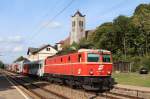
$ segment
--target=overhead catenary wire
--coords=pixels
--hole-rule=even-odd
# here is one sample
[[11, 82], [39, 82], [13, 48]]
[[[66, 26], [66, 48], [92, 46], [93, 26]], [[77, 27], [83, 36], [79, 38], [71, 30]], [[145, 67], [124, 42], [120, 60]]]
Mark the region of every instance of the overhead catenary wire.
[[98, 21], [96, 20], [100, 20], [96, 18], [99, 17], [97, 18], [101, 17], [109, 13], [111, 13], [117, 9], [129, 0], [123, 0], [117, 4], [112, 6], [113, 7], [110, 7], [107, 9], [103, 11], [99, 12], [99, 15], [103, 15], [98, 17], [98, 16], [97, 16], [92, 19], [94, 19], [93, 22]]
[[[48, 24], [46, 24], [41, 27], [36, 31], [35, 31], [33, 35], [31, 35], [31, 37], [27, 38], [29, 39], [24, 42], [27, 43], [28, 41], [32, 42], [35, 37], [36, 36], [37, 36], [40, 31], [45, 27], [52, 22], [53, 22], [53, 20], [66, 10], [75, 0], [71, 0], [65, 7], [64, 6], [62, 10], [61, 10], [46, 23]], [[49, 15], [47, 14], [45, 15], [43, 16], [45, 17]], [[57, 2], [56, 1], [56, 3], [57, 3]], [[41, 22], [40, 21], [40, 23], [41, 23]], [[26, 45], [27, 45], [27, 44], [26, 43]]]
[[[53, 4], [54, 6], [50, 8], [49, 7], [49, 11], [48, 9], [47, 12], [40, 18], [42, 19], [46, 18], [49, 14], [49, 12], [50, 12], [52, 8], [56, 8], [58, 4], [58, 2], [61, 0], [59, 0], [54, 3], [56, 4]], [[39, 24], [40, 25], [41, 25], [43, 21], [44, 20], [40, 20], [38, 24], [37, 25], [37, 29]], [[33, 29], [33, 32], [37, 30], [36, 28], [34, 31]]]
[[99, 13], [103, 15], [106, 14], [107, 14], [117, 9], [121, 6], [126, 2], [128, 1], [126, 0], [122, 0], [122, 1], [115, 5]]
[[[61, 14], [69, 7], [70, 7], [70, 5], [76, 0], [71, 0], [67, 5], [54, 16], [49, 20], [46, 24], [39, 28], [39, 30], [34, 33], [30, 38], [29, 36], [29, 40], [32, 41], [35, 36], [37, 36], [37, 35], [41, 30], [52, 22], [53, 22], [53, 20]], [[47, 16], [46, 14], [45, 16]], [[13, 56], [12, 54], [11, 56]], [[15, 56], [15, 55], [14, 54], [14, 56]]]
[[34, 39], [35, 37], [36, 36], [37, 36], [40, 31], [52, 22], [54, 21], [54, 19], [64, 12], [70, 5], [71, 7], [71, 5], [74, 1], [75, 0], [71, 0], [67, 5], [54, 16], [49, 20], [46, 24], [39, 28], [39, 30], [32, 35], [31, 38], [29, 38], [30, 41]]
[[[29, 38], [26, 42], [27, 44], [27, 41], [30, 42], [28, 41], [32, 42], [32, 41], [35, 37], [36, 36], [37, 36], [40, 31], [41, 33], [41, 30], [52, 22], [53, 22], [54, 19], [64, 12], [67, 8], [71, 6], [71, 4], [76, 0], [71, 0], [65, 7], [64, 6], [62, 10], [61, 10], [54, 16], [50, 19], [49, 20], [47, 23], [48, 24], [46, 24], [41, 27], [36, 31], [35, 30], [34, 34], [30, 37]], [[45, 15], [43, 16], [45, 17], [49, 15], [47, 14]], [[42, 22], [41, 20], [40, 24]]]

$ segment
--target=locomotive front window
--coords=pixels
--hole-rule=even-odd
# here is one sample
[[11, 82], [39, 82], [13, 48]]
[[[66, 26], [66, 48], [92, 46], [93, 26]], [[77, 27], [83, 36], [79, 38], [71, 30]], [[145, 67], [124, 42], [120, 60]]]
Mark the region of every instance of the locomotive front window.
[[100, 58], [99, 54], [91, 53], [89, 53], [88, 56], [87, 60], [89, 61], [87, 62], [99, 62], [99, 56]]
[[110, 55], [106, 54], [107, 55], [103, 55], [103, 62], [110, 62], [111, 60], [110, 59]]

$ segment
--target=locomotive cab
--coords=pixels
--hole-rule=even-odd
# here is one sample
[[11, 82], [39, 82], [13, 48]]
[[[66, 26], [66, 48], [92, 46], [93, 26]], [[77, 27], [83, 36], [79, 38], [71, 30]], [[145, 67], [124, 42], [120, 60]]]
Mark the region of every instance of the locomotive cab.
[[[84, 64], [83, 68], [81, 68], [82, 66], [82, 64], [79, 68], [84, 69], [84, 72], [81, 72], [80, 75], [85, 76], [93, 76], [91, 75], [96, 76], [110, 76], [112, 72], [112, 59], [111, 52], [106, 50], [83, 50], [78, 52], [80, 52], [80, 53], [84, 51], [84, 56], [80, 57], [85, 59], [83, 63], [83, 61], [80, 63]], [[86, 73], [85, 71], [86, 69]]]
[[[104, 76], [111, 75], [112, 71], [112, 66], [111, 55], [110, 54], [106, 54], [92, 53], [88, 53], [87, 58], [87, 62], [90, 63], [92, 64], [90, 65], [94, 65], [94, 64], [98, 66], [99, 67], [94, 67], [92, 66], [89, 73], [90, 75], [94, 75], [94, 74], [95, 73], [95, 76], [96, 75], [100, 75]], [[97, 68], [97, 70], [95, 70], [95, 72], [93, 70], [95, 68]], [[96, 73], [97, 72], [99, 72], [99, 74]]]
[[84, 84], [82, 85], [84, 89], [91, 90], [110, 90], [113, 86], [113, 79], [111, 78], [112, 70], [112, 59], [111, 52], [106, 50], [89, 50], [85, 52], [85, 57], [86, 61], [85, 59], [86, 65], [81, 69], [85, 69], [83, 70], [87, 72], [83, 72], [86, 73], [81, 75], [84, 76], [83, 81]]

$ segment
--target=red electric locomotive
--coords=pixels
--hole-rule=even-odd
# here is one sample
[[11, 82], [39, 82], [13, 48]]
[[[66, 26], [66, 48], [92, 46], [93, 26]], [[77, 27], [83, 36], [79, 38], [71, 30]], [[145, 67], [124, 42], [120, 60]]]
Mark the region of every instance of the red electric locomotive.
[[80, 49], [78, 52], [65, 55], [51, 57], [46, 59], [45, 61], [44, 72], [44, 77], [48, 77], [49, 80], [53, 82], [54, 81], [55, 81], [68, 84], [72, 86], [73, 87], [81, 87], [87, 90], [111, 90], [109, 89], [113, 88], [113, 78], [111, 78], [112, 70], [112, 59], [111, 52], [106, 50], [100, 50], [84, 49]]

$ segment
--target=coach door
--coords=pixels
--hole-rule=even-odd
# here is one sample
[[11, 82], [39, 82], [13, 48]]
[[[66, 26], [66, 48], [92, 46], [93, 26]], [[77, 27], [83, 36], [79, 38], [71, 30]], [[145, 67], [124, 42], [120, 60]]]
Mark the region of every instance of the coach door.
[[67, 66], [69, 70], [70, 75], [73, 75], [73, 67], [71, 61], [71, 56], [69, 54], [68, 59], [68, 66]]
[[40, 61], [39, 64], [38, 74], [40, 77], [43, 76], [44, 70], [44, 66], [43, 68], [44, 64], [43, 66], [44, 62], [42, 61]]

